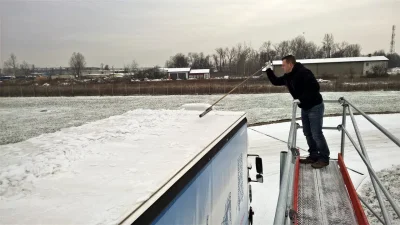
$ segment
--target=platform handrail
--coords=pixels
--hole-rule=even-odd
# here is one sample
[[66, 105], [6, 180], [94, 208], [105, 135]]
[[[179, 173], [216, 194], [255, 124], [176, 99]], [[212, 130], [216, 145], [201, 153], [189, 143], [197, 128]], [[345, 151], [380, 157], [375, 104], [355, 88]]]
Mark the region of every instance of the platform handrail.
[[292, 190], [294, 179], [294, 168], [296, 156], [295, 152], [296, 146], [296, 136], [298, 125], [296, 122], [296, 114], [299, 100], [293, 101], [292, 114], [291, 125], [289, 133], [288, 142], [288, 150], [284, 166], [283, 167], [283, 172], [279, 194], [274, 220], [274, 225], [292, 224], [291, 223], [290, 213], [293, 208], [293, 188]]
[[[382, 224], [391, 224], [391, 220], [390, 218], [383, 200], [381, 191], [380, 191], [376, 180], [371, 178], [373, 177], [372, 176], [368, 170], [374, 190], [377, 196], [378, 202], [380, 206], [383, 217], [385, 221], [386, 222]], [[360, 145], [360, 147], [368, 163], [370, 163], [369, 157], [367, 152], [361, 135], [356, 121], [352, 111], [351, 107], [348, 107], [348, 111], [351, 118], [356, 135]], [[380, 219], [379, 216], [378, 219]], [[369, 207], [368, 205], [367, 208]]]
[[400, 140], [392, 134], [382, 126], [373, 119], [368, 115], [366, 113], [359, 109], [346, 99], [342, 97], [342, 98], [339, 99], [343, 101], [354, 109], [370, 122], [372, 124], [384, 134], [397, 145], [400, 147]]
[[[391, 206], [400, 218], [400, 207], [379, 179], [371, 164], [355, 118], [352, 109], [356, 111], [369, 121], [373, 125], [398, 146], [400, 147], [400, 140], [364, 112], [358, 108], [352, 103], [343, 97], [342, 97], [337, 100], [325, 100], [324, 103], [338, 103], [343, 107], [342, 116], [342, 123], [337, 126], [337, 130], [341, 131], [341, 144], [340, 149], [341, 155], [344, 159], [345, 145], [345, 136], [349, 139], [367, 168], [383, 215], [384, 223], [388, 225], [392, 223], [384, 203], [381, 191], [384, 194]], [[293, 185], [295, 160], [298, 156], [296, 150], [297, 130], [303, 127], [296, 123], [296, 116], [298, 104], [301, 103], [297, 100], [293, 101], [292, 115], [288, 141], [288, 148], [287, 157], [282, 167], [283, 171], [281, 179], [281, 183], [274, 221], [274, 225], [290, 224], [295, 222], [293, 217], [291, 215], [293, 212], [293, 190], [290, 185]], [[349, 114], [359, 143], [359, 147], [351, 136], [346, 128], [346, 121], [347, 113]], [[335, 127], [323, 127], [323, 129], [335, 130]], [[381, 218], [374, 214], [382, 222], [383, 222]], [[366, 208], [371, 208], [367, 204]]]
[[383, 185], [381, 181], [378, 178], [375, 172], [372, 168], [369, 158], [356, 121], [352, 109], [356, 110], [359, 113], [386, 136], [396, 144], [400, 147], [400, 142], [398, 138], [397, 138], [382, 126], [374, 120], [364, 112], [356, 107], [356, 106], [343, 97], [338, 100], [342, 103], [349, 106], [348, 109], [359, 144], [359, 147], [356, 143], [345, 128], [342, 128], [342, 132], [343, 130], [359, 154], [365, 165], [367, 166], [370, 178], [381, 209], [385, 224], [392, 224], [391, 218], [390, 218], [385, 205], [384, 204], [384, 200], [381, 195], [381, 190], [399, 218], [400, 216], [400, 208], [391, 195]]

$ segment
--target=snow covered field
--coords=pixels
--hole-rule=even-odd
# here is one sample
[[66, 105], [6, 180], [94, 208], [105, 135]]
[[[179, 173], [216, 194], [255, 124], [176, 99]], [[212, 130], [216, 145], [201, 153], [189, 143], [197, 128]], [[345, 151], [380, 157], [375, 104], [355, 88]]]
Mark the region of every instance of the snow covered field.
[[[140, 96], [118, 97], [78, 97], [68, 98], [64, 97], [24, 98], [0, 98], [0, 145], [19, 142], [46, 133], [51, 133], [67, 127], [79, 126], [85, 123], [107, 118], [114, 115], [119, 115], [134, 109], [179, 109], [183, 104], [190, 103], [197, 103], [201, 102], [211, 104], [222, 96], [220, 95], [202, 95], [196, 96], [190, 95], [188, 96]], [[274, 94], [260, 94], [230, 95], [216, 105], [216, 109], [230, 111], [246, 111], [249, 123], [253, 123], [273, 121], [290, 118], [291, 96], [286, 93], [276, 93]], [[400, 92], [378, 92], [323, 92], [324, 99], [337, 99], [343, 96], [349, 99], [366, 112], [400, 112]], [[327, 105], [326, 110], [326, 114], [333, 114], [342, 112], [339, 106]]]
[[[162, 110], [163, 116], [151, 117], [154, 111], [141, 109], [179, 109], [185, 103], [205, 102], [210, 104], [221, 96], [162, 96], [152, 97], [143, 96], [139, 97], [87, 97], [65, 98], [0, 98], [0, 224], [7, 223], [7, 219], [22, 218], [31, 222], [38, 213], [51, 221], [51, 210], [57, 210], [66, 213], [80, 204], [88, 206], [88, 211], [75, 211], [76, 215], [86, 215], [91, 210], [99, 210], [107, 204], [109, 214], [93, 217], [90, 223], [109, 223], [118, 219], [114, 216], [129, 203], [123, 202], [114, 202], [109, 206], [111, 199], [98, 194], [106, 191], [115, 192], [124, 184], [126, 189], [134, 188], [139, 189], [147, 182], [139, 184], [129, 183], [129, 177], [139, 175], [137, 164], [144, 165], [119, 156], [120, 150], [133, 147], [141, 149], [140, 153], [147, 154], [148, 150], [141, 148], [146, 144], [140, 142], [143, 135], [152, 135], [158, 137], [160, 130], [152, 129], [157, 125], [165, 125], [165, 129], [171, 126], [178, 126], [182, 115], [177, 111]], [[254, 224], [272, 224], [278, 195], [279, 181], [279, 152], [287, 150], [286, 142], [290, 123], [280, 123], [249, 128], [249, 152], [262, 155], [264, 164], [264, 184], [252, 184], [253, 194]], [[250, 123], [263, 122], [289, 118], [291, 113], [291, 97], [287, 94], [264, 94], [262, 95], [231, 95], [215, 107], [219, 110], [246, 111]], [[400, 149], [364, 119], [357, 115], [358, 121], [372, 165], [376, 171], [387, 169], [399, 164]], [[355, 105], [368, 112], [400, 112], [400, 92], [352, 92], [350, 93], [323, 93], [325, 99], [335, 99], [344, 96], [352, 101]], [[362, 176], [349, 171], [356, 188], [368, 201], [374, 201], [373, 195], [369, 194], [368, 185], [367, 170], [353, 147], [347, 139], [346, 144], [345, 161], [348, 167], [366, 174]], [[400, 137], [399, 114], [371, 115], [397, 137]], [[340, 132], [331, 130], [325, 132], [334, 159], [338, 156], [340, 143]], [[62, 205], [55, 205], [45, 198], [62, 198], [68, 194], [63, 192], [60, 187], [68, 187], [75, 196]], [[100, 176], [87, 178], [87, 174], [100, 168], [114, 171], [117, 176], [109, 177]], [[86, 198], [80, 194], [82, 190], [74, 189], [76, 180], [83, 180], [92, 191], [85, 193]], [[398, 168], [394, 168], [395, 173], [382, 171], [385, 182], [392, 180], [394, 184], [398, 183]], [[341, 109], [338, 104], [326, 104], [326, 114], [340, 113]], [[325, 118], [325, 126], [337, 126], [340, 122], [340, 117]], [[298, 146], [307, 150], [305, 139], [299, 129]], [[388, 189], [400, 203], [400, 191], [393, 185]], [[156, 159], [173, 165], [180, 166], [174, 160]], [[28, 215], [15, 212], [16, 207], [32, 213]], [[100, 151], [112, 145], [116, 153]], [[71, 218], [70, 223], [78, 223], [81, 216]], [[177, 138], [181, 141], [181, 135], [172, 135], [169, 139]], [[49, 211], [39, 211], [43, 203]], [[90, 204], [91, 198], [96, 198], [97, 205]], [[177, 146], [173, 140], [167, 148]], [[144, 196], [150, 193], [144, 190], [139, 195]], [[116, 186], [106, 181], [111, 179], [116, 182]], [[88, 157], [94, 159], [93, 162], [85, 162]], [[160, 146], [156, 149], [164, 150], [165, 146]], [[185, 156], [190, 157], [190, 150]], [[123, 167], [117, 167], [121, 162]], [[148, 182], [163, 182], [152, 180]], [[372, 206], [378, 206], [375, 201]]]

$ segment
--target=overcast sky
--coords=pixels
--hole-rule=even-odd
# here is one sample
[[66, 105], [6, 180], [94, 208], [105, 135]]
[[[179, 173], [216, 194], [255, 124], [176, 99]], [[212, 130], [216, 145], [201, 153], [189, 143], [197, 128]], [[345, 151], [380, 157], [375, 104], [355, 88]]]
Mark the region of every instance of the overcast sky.
[[[74, 51], [83, 53], [89, 66], [98, 66], [102, 63], [121, 67], [135, 59], [141, 66], [164, 65], [166, 60], [175, 53], [202, 52], [207, 54], [214, 53], [216, 47], [230, 47], [240, 42], [246, 42], [257, 50], [264, 41], [270, 40], [274, 43], [293, 38], [304, 33], [305, 38], [320, 44], [325, 33], [333, 33], [336, 42], [343, 41], [361, 44], [363, 55], [379, 49], [389, 50], [391, 28], [394, 23], [400, 29], [400, 0], [293, 0], [155, 0], [107, 1], [101, 0], [85, 1], [69, 0], [37, 1], [0, 0], [1, 38], [0, 46], [1, 66], [11, 53], [15, 53], [19, 61], [25, 60], [38, 66], [67, 66], [69, 58]], [[400, 48], [400, 31], [396, 38], [398, 53]]]

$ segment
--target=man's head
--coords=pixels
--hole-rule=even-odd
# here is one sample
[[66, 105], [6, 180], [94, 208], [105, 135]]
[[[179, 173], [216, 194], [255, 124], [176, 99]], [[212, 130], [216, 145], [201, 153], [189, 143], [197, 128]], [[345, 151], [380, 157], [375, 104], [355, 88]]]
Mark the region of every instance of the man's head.
[[293, 68], [296, 63], [296, 60], [294, 56], [292, 55], [288, 55], [282, 58], [282, 68], [284, 72], [285, 73], [289, 73], [291, 72]]

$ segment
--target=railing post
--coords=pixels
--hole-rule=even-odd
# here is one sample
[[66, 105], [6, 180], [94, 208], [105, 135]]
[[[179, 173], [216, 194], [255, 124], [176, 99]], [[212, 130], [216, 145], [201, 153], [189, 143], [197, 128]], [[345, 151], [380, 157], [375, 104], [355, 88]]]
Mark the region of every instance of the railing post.
[[[345, 99], [342, 99], [342, 103], [341, 101], [343, 107], [342, 116], [342, 127], [346, 128], [346, 111], [347, 113], [346, 109], [348, 106], [344, 100]], [[345, 140], [345, 133], [342, 129], [341, 134], [341, 154], [344, 159]]]
[[280, 154], [280, 187], [281, 185], [283, 172], [285, 163], [286, 163], [287, 155], [288, 152], [284, 151], [281, 151]]

